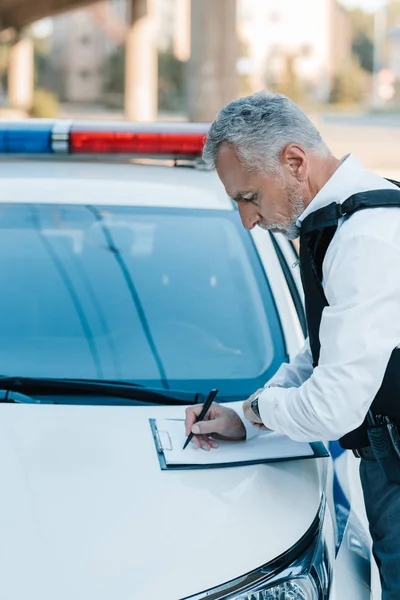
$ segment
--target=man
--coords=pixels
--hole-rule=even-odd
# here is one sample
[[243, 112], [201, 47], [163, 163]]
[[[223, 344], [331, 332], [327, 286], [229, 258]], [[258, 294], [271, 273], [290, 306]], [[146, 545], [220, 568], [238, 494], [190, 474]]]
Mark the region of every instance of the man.
[[384, 600], [399, 600], [400, 591], [400, 484], [388, 482], [371, 449], [367, 431], [366, 413], [387, 415], [400, 427], [400, 190], [396, 185], [364, 169], [352, 154], [339, 160], [332, 155], [316, 129], [303, 112], [285, 96], [260, 93], [232, 102], [222, 109], [211, 126], [203, 154], [206, 164], [215, 167], [228, 194], [237, 204], [243, 225], [249, 230], [256, 226], [284, 234], [292, 240], [300, 234], [300, 264], [305, 296], [309, 336], [304, 347], [290, 364], [284, 364], [262, 390], [256, 392], [236, 411], [218, 404], [212, 405], [205, 421], [194, 424], [202, 406], [187, 409], [186, 430], [194, 432], [193, 442], [207, 451], [219, 444], [216, 438], [242, 440], [257, 433], [257, 428], [271, 429], [300, 441], [333, 440], [339, 438], [343, 447], [353, 449], [361, 457], [360, 472], [376, 560], [380, 570]]

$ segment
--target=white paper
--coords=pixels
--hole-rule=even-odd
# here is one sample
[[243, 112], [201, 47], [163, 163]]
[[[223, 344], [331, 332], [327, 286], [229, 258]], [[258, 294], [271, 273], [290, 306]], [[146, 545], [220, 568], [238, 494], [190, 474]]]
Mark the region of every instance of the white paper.
[[241, 462], [283, 458], [310, 456], [314, 454], [313, 450], [308, 443], [294, 441], [275, 432], [263, 432], [258, 436], [247, 441], [235, 442], [218, 441], [220, 447], [206, 451], [195, 447], [191, 442], [183, 451], [183, 446], [186, 440], [184, 420], [176, 420], [164, 419], [155, 421], [167, 465], [188, 464], [198, 465]]

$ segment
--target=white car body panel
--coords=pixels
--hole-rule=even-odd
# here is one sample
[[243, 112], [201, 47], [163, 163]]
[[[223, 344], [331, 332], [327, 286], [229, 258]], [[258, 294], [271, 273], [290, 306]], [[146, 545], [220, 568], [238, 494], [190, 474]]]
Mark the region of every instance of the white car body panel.
[[[233, 204], [227, 196], [221, 183], [213, 172], [197, 171], [190, 168], [174, 168], [162, 166], [119, 164], [112, 165], [111, 177], [109, 164], [72, 162], [67, 169], [65, 164], [58, 161], [30, 161], [0, 161], [0, 177], [2, 184], [0, 191], [0, 202], [86, 205], [91, 202], [100, 205], [143, 206], [213, 210], [233, 210]], [[20, 178], [23, 172], [23, 186]]]
[[[0, 497], [1, 532], [3, 540], [8, 529], [7, 544], [1, 544], [0, 576], [3, 597], [12, 600], [32, 597], [31, 590], [40, 591], [41, 600], [91, 598], [102, 599], [175, 600], [237, 577], [273, 559], [296, 543], [309, 527], [317, 513], [324, 484], [323, 475], [325, 459], [297, 461], [251, 467], [167, 472], [161, 471], [148, 419], [162, 417], [180, 418], [184, 415], [182, 407], [112, 407], [45, 405], [0, 405], [0, 476], [4, 493]], [[208, 568], [198, 569], [200, 556]]]

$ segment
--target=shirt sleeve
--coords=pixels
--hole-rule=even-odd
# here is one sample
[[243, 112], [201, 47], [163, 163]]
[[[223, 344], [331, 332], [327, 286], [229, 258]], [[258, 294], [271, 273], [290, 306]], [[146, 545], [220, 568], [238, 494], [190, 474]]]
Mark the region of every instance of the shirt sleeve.
[[271, 380], [266, 383], [265, 388], [270, 387], [281, 387], [283, 388], [298, 387], [304, 383], [311, 375], [313, 371], [312, 362], [312, 357], [308, 338], [307, 338], [303, 347], [290, 363], [283, 363]]
[[[274, 376], [265, 384], [264, 389], [271, 387], [296, 387], [300, 385], [312, 374], [312, 358], [308, 338], [300, 351], [290, 363], [283, 363]], [[243, 402], [230, 407], [235, 410], [241, 419], [246, 429], [246, 439], [250, 439], [256, 436], [260, 433], [260, 429], [252, 425], [244, 416], [243, 407]]]
[[236, 406], [231, 406], [232, 409], [235, 410], [242, 421], [244, 425], [246, 432], [246, 440], [256, 437], [260, 433], [260, 429], [252, 424], [245, 418], [243, 408], [243, 402], [238, 402]]
[[395, 244], [369, 234], [361, 235], [354, 234], [341, 240], [334, 252], [327, 254], [323, 266], [324, 289], [329, 305], [323, 311], [320, 329], [321, 350], [319, 363], [308, 380], [298, 387], [265, 389], [259, 399], [260, 414], [265, 426], [300, 441], [332, 440], [337, 439], [361, 425], [370, 406], [381, 385], [392, 351], [400, 344], [400, 250]]

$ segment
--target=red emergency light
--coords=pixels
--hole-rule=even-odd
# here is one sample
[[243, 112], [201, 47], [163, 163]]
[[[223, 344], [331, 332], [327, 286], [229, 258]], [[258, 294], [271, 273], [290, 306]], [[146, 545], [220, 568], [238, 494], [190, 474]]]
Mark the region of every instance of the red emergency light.
[[90, 123], [89, 127], [79, 123], [72, 127], [69, 136], [69, 151], [74, 154], [122, 154], [136, 156], [153, 157], [192, 158], [201, 156], [207, 133], [208, 125], [202, 124], [177, 123], [159, 124], [138, 124], [116, 123], [107, 127]]

